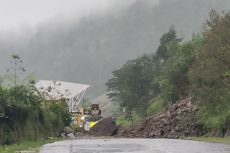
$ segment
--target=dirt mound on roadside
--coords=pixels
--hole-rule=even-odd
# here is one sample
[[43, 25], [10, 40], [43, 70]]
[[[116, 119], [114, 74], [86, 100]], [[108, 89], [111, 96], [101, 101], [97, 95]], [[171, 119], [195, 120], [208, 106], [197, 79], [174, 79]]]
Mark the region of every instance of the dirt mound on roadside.
[[111, 136], [115, 134], [116, 134], [117, 130], [117, 127], [115, 123], [112, 118], [105, 118], [103, 119], [96, 124], [96, 125], [91, 128], [90, 129], [89, 133], [96, 136]]
[[197, 135], [199, 135], [198, 136], [203, 134], [202, 126], [198, 125], [197, 122], [196, 117], [196, 113], [198, 110], [197, 106], [192, 102], [191, 98], [186, 98], [182, 100], [181, 100], [169, 107], [166, 111], [156, 115], [147, 118], [139, 124], [123, 129], [119, 129], [117, 136], [119, 137], [123, 137], [154, 138], [178, 138], [182, 136]]

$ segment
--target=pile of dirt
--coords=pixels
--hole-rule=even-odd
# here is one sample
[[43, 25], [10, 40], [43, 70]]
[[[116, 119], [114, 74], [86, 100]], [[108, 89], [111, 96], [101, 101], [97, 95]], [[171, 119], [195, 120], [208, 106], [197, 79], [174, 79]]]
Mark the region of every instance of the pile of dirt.
[[114, 136], [112, 135], [116, 134], [117, 130], [117, 127], [113, 119], [111, 118], [105, 118], [103, 119], [96, 124], [96, 125], [91, 128], [90, 129], [89, 133], [96, 136]]
[[197, 106], [192, 102], [191, 98], [185, 98], [170, 106], [166, 111], [151, 117], [146, 118], [145, 120], [138, 124], [124, 129], [120, 129], [118, 132], [117, 136], [120, 137], [126, 137], [131, 138], [129, 137], [146, 138], [177, 138], [191, 135], [195, 136], [195, 135], [199, 136], [203, 134], [202, 126], [200, 126], [197, 122], [196, 117], [196, 113], [198, 110]]

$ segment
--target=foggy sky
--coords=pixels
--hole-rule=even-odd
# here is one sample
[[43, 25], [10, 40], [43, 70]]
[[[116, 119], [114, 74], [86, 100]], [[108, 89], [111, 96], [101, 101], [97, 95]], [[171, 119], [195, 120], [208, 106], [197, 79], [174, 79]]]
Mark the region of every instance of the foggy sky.
[[131, 59], [138, 57], [146, 53], [154, 53], [159, 44], [160, 38], [173, 24], [175, 26], [179, 37], [190, 39], [192, 35], [200, 32], [206, 19], [210, 10], [215, 9], [219, 11], [230, 9], [230, 0], [222, 0], [221, 3], [217, 0], [159, 0], [141, 0], [0, 0], [0, 77], [5, 74], [6, 70], [10, 65], [9, 61], [12, 54], [18, 54], [22, 57], [27, 74], [33, 72], [36, 80], [43, 79], [68, 81], [89, 84], [91, 85], [90, 94], [97, 95], [104, 93], [105, 83], [111, 76], [113, 71], [119, 68], [126, 62]]
[[95, 12], [102, 12], [106, 13], [113, 7], [117, 5], [121, 5], [121, 1], [125, 5], [135, 1], [136, 0], [0, 0], [0, 30], [3, 31], [10, 30], [14, 30], [23, 27], [34, 26], [42, 22], [44, 22], [53, 18], [79, 18], [86, 15], [92, 14]]

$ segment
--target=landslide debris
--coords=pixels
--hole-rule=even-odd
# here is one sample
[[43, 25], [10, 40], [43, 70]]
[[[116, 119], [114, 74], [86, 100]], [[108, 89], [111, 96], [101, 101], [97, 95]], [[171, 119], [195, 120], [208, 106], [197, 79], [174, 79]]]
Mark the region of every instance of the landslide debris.
[[139, 124], [125, 128], [119, 130], [117, 135], [118, 137], [137, 138], [177, 138], [185, 136], [199, 136], [203, 134], [202, 126], [198, 124], [197, 123], [196, 117], [196, 113], [198, 110], [197, 106], [192, 102], [191, 98], [186, 98], [184, 99], [179, 101], [171, 106], [165, 111], [156, 115], [147, 118]]
[[116, 133], [118, 129], [113, 119], [111, 118], [105, 118], [103, 119], [96, 124], [96, 125], [91, 128], [90, 129], [89, 133], [96, 136], [113, 136], [115, 133], [116, 135]]
[[69, 127], [66, 127], [64, 128], [62, 133], [61, 134], [62, 137], [67, 139], [82, 138], [88, 138], [96, 136], [96, 137], [105, 136], [112, 136], [116, 134], [118, 130], [118, 128], [115, 123], [115, 121], [111, 118], [103, 118], [95, 125], [91, 128], [90, 127], [90, 131], [85, 131], [85, 130], [81, 128], [77, 130], [75, 130]]
[[87, 132], [80, 128], [78, 129], [73, 129], [70, 127], [66, 126], [63, 130], [61, 134], [61, 137], [65, 139], [69, 139], [82, 138], [90, 138], [93, 136], [91, 135]]

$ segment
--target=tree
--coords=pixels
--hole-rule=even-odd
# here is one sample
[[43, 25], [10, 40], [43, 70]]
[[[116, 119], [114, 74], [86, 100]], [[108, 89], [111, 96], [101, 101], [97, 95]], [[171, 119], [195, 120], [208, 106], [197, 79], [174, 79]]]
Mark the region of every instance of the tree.
[[170, 51], [169, 51], [167, 46], [168, 46], [169, 43], [174, 42], [179, 42], [182, 40], [178, 38], [177, 39], [176, 31], [174, 27], [175, 26], [171, 26], [171, 27], [168, 32], [163, 35], [160, 39], [160, 45], [157, 50], [156, 52], [156, 56], [159, 57], [157, 58], [163, 61], [167, 60], [167, 59], [170, 55]]
[[153, 80], [155, 74], [157, 74], [159, 64], [158, 61], [154, 55], [150, 54], [151, 55], [143, 55], [143, 56], [133, 60], [128, 61], [128, 62], [119, 69], [113, 72], [113, 78], [109, 80], [106, 84], [108, 93], [107, 95], [113, 100], [117, 101], [120, 103], [121, 107], [125, 107], [128, 112], [136, 111], [138, 113], [142, 115], [146, 115], [146, 108], [148, 107], [148, 103], [151, 96], [157, 93], [158, 89], [158, 87], [154, 84], [153, 83], [152, 78]]
[[23, 71], [24, 73], [25, 69], [22, 65], [23, 62], [20, 56], [16, 54], [14, 54], [10, 57], [12, 57], [12, 62], [11, 60], [12, 66], [14, 77], [14, 86], [16, 87], [18, 82], [17, 81], [18, 77], [18, 73], [19, 71]]
[[190, 91], [190, 82], [188, 76], [188, 72], [190, 69], [194, 61], [194, 51], [201, 45], [202, 41], [202, 40], [198, 35], [191, 40], [192, 41], [180, 43], [174, 41], [170, 42], [167, 46], [167, 49], [170, 54], [168, 58], [161, 64], [159, 74], [157, 78], [155, 78], [156, 82], [159, 84], [160, 92], [160, 96], [163, 100], [164, 101], [169, 103], [170, 104], [174, 103], [178, 100], [183, 97], [188, 96], [188, 95]]
[[[208, 20], [206, 25], [207, 27], [203, 34], [204, 39], [203, 44], [196, 53], [195, 63], [193, 65], [189, 73], [192, 84], [193, 90], [199, 99], [201, 109], [199, 113], [199, 117], [201, 122], [205, 124], [206, 127], [218, 130], [224, 130], [229, 129], [230, 121], [230, 75], [229, 77], [230, 66], [230, 13], [226, 12], [221, 15], [215, 11], [211, 11], [210, 15], [210, 19]], [[228, 128], [225, 127], [228, 125]]]

